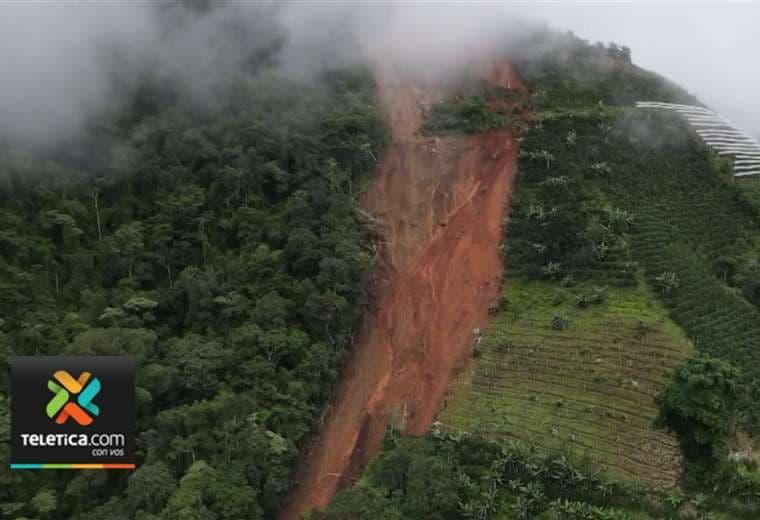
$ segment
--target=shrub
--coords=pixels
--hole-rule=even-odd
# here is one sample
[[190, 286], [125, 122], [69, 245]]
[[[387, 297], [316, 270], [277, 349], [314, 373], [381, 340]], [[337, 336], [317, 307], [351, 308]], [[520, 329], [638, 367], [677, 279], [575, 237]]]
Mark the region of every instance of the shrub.
[[552, 279], [556, 279], [561, 272], [562, 268], [560, 263], [556, 262], [549, 262], [541, 268], [543, 275], [547, 278]]
[[449, 100], [434, 104], [428, 111], [422, 127], [422, 133], [429, 135], [437, 135], [451, 133], [473, 133], [485, 130], [499, 128], [512, 127], [520, 118], [505, 109], [494, 105], [487, 95], [477, 94], [479, 95], [459, 95]]
[[551, 325], [552, 329], [560, 331], [566, 330], [569, 325], [569, 320], [565, 317], [561, 315], [555, 315], [551, 321]]
[[650, 330], [650, 326], [642, 320], [638, 320], [636, 325], [634, 334], [636, 338], [640, 340], [644, 338], [648, 334]]
[[580, 308], [585, 308], [589, 306], [603, 303], [605, 295], [605, 287], [594, 287], [589, 291], [583, 293], [576, 297], [576, 305]]
[[680, 283], [677, 276], [675, 272], [671, 271], [666, 271], [661, 273], [654, 278], [654, 284], [661, 290], [664, 295], [670, 292], [674, 289], [679, 287]]
[[740, 395], [739, 372], [727, 362], [706, 356], [687, 359], [677, 368], [671, 382], [656, 399], [660, 411], [654, 425], [668, 428], [677, 434], [687, 458], [708, 460], [713, 459], [725, 449], [725, 443], [734, 430]]

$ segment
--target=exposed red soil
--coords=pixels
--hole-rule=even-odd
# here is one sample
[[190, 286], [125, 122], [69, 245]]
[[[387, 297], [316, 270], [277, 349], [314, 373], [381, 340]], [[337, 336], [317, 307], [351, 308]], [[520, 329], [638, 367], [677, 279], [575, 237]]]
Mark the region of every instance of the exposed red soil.
[[[517, 142], [509, 129], [500, 129], [469, 136], [425, 137], [418, 133], [422, 118], [420, 106], [441, 97], [438, 87], [394, 84], [380, 77], [380, 96], [390, 119], [392, 139], [364, 203], [365, 209], [382, 222], [381, 265], [377, 273], [376, 306], [366, 319], [339, 383], [333, 407], [299, 474], [293, 494], [281, 512], [280, 519], [291, 520], [314, 508], [324, 508], [337, 490], [351, 482], [379, 448], [388, 422], [392, 419], [407, 434], [425, 434], [443, 405], [449, 386], [471, 357], [474, 328], [487, 325], [489, 303], [499, 294], [503, 270], [501, 251], [503, 218], [516, 171]], [[521, 84], [510, 64], [495, 65], [486, 75], [494, 86], [513, 88]]]

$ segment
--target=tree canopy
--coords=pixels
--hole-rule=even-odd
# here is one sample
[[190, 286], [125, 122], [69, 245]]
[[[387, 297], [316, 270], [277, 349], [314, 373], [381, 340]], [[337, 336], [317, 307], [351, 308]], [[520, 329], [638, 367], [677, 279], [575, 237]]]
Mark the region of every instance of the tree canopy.
[[[177, 93], [182, 86], [148, 76], [121, 113], [106, 117], [97, 130], [108, 134], [107, 147], [94, 135], [82, 136], [76, 150], [26, 152], [16, 149], [0, 148], [0, 458], [0, 515], [46, 518], [269, 518], [285, 494], [298, 449], [326, 404], [367, 298], [364, 283], [373, 262], [370, 232], [362, 226], [354, 209], [365, 175], [374, 168], [387, 134], [369, 71], [359, 68], [330, 71], [309, 82], [295, 81], [278, 72], [270, 55], [258, 53], [236, 77], [222, 83], [213, 109], [193, 105]], [[8, 471], [7, 362], [12, 355], [133, 355], [138, 361], [137, 471], [92, 475], [86, 472], [59, 475]]]

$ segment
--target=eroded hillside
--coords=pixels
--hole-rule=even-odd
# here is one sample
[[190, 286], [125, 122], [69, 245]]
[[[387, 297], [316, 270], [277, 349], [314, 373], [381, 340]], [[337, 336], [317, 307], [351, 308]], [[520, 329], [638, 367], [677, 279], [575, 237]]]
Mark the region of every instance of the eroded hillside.
[[[531, 128], [519, 145], [519, 176], [511, 193], [504, 248], [508, 276], [502, 293], [491, 308], [495, 317], [475, 343], [474, 360], [459, 377], [428, 435], [419, 437], [389, 436], [361, 479], [333, 499], [323, 519], [372, 518], [710, 518], [725, 511], [726, 518], [758, 516], [758, 476], [751, 435], [757, 431], [757, 368], [746, 361], [757, 358], [758, 324], [758, 211], [751, 184], [740, 184], [730, 177], [730, 161], [703, 146], [686, 124], [671, 115], [638, 110], [637, 99], [694, 104], [699, 102], [682, 90], [633, 64], [627, 47], [591, 45], [572, 36], [538, 35], [529, 42], [539, 48], [545, 39], [563, 44], [515, 62], [530, 94]], [[450, 106], [428, 127], [450, 128]], [[462, 103], [477, 114], [478, 104]]]
[[[377, 451], [390, 420], [408, 434], [426, 433], [440, 408], [451, 380], [462, 370], [471, 354], [474, 329], [486, 325], [489, 305], [499, 292], [503, 266], [500, 250], [503, 216], [516, 170], [517, 143], [510, 129], [496, 129], [473, 135], [427, 137], [418, 132], [422, 122], [422, 108], [443, 95], [438, 87], [400, 83], [383, 76], [379, 80], [382, 102], [390, 119], [392, 139], [365, 200], [365, 209], [378, 220], [382, 239], [381, 265], [376, 276], [376, 304], [363, 325], [353, 354], [346, 367], [332, 407], [297, 482], [296, 489], [281, 518], [297, 518], [299, 513], [317, 507], [324, 507], [338, 488], [347, 484]], [[489, 84], [509, 90], [520, 84], [510, 64], [500, 64], [487, 73]]]

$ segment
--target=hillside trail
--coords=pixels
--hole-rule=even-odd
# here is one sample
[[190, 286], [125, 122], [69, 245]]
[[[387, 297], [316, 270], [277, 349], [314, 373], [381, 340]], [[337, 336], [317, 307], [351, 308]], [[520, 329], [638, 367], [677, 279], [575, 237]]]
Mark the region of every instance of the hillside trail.
[[[366, 317], [338, 385], [333, 405], [297, 476], [292, 495], [281, 511], [280, 520], [294, 520], [307, 510], [324, 508], [337, 490], [350, 484], [379, 448], [387, 426], [391, 420], [406, 434], [425, 434], [445, 402], [446, 391], [470, 359], [474, 342], [474, 329], [486, 326], [489, 304], [499, 295], [503, 270], [501, 251], [503, 219], [516, 172], [517, 143], [509, 129], [496, 129], [473, 135], [434, 137], [421, 136], [422, 107], [440, 99], [443, 93], [438, 86], [400, 83], [381, 73], [378, 79], [380, 98], [390, 120], [391, 141], [364, 201], [364, 208], [382, 223], [380, 261], [376, 274], [375, 304]], [[493, 86], [524, 90], [512, 66], [507, 62], [485, 66], [479, 73]]]

